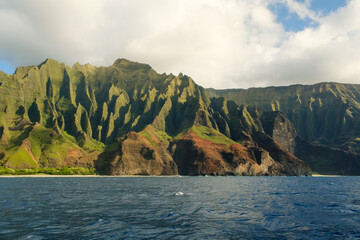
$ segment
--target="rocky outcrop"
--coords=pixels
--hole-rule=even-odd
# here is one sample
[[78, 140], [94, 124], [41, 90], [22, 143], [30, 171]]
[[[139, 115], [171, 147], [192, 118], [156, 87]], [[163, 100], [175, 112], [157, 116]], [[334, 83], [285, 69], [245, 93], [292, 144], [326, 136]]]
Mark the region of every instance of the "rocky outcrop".
[[129, 132], [121, 143], [114, 145], [114, 149], [104, 153], [98, 161], [98, 169], [101, 169], [105, 174], [114, 175], [177, 175], [178, 173], [177, 167], [167, 149], [166, 143], [157, 138], [153, 135], [150, 135], [151, 140], [135, 132]]
[[290, 175], [294, 176], [303, 175], [312, 175], [311, 170], [308, 163], [304, 162], [288, 151], [275, 140], [269, 136], [261, 133], [258, 133], [253, 136], [253, 138], [259, 146], [269, 152], [270, 155], [276, 162], [281, 164], [280, 175]]
[[[207, 127], [198, 127], [194, 130], [190, 130], [181, 137], [170, 142], [159, 136], [159, 132], [151, 127], [148, 127], [139, 133], [131, 132], [127, 134], [124, 140], [117, 144], [113, 144], [100, 157], [96, 164], [97, 169], [101, 170], [104, 174], [117, 175], [189, 175], [193, 176], [198, 175], [229, 176], [227, 175], [248, 176], [302, 175], [311, 175], [311, 172], [306, 163], [298, 159], [276, 144], [276, 154], [272, 154], [260, 147], [254, 145], [246, 147], [230, 140], [226, 140], [225, 136]], [[208, 137], [212, 138], [212, 140], [206, 139]]]
[[296, 141], [297, 133], [293, 125], [287, 118], [284, 114], [278, 111], [274, 111], [272, 112], [266, 112], [261, 116], [261, 120], [265, 133], [270, 136], [278, 142], [284, 148], [291, 153], [294, 153], [296, 145]]
[[[360, 175], [360, 155], [349, 151], [312, 144], [298, 136], [293, 124], [289, 121], [283, 113], [276, 111], [273, 112], [267, 112], [263, 114], [261, 118], [265, 132], [275, 140], [288, 151], [308, 163], [313, 172], [323, 174], [350, 175]], [[265, 142], [262, 140], [257, 142], [261, 144]]]
[[[276, 162], [269, 153], [263, 149], [258, 147], [245, 147], [239, 144], [229, 144], [231, 145], [217, 143], [204, 139], [199, 138], [192, 130], [190, 132], [174, 142], [172, 145], [171, 150], [174, 160], [178, 164], [179, 174], [186, 175], [236, 175], [259, 176], [288, 175], [311, 175], [311, 171], [305, 163], [295, 157], [288, 154], [282, 149], [276, 149], [278, 152], [272, 155], [278, 160]], [[290, 162], [286, 162], [289, 158]]]
[[[71, 166], [88, 168], [90, 167], [94, 167], [94, 163], [96, 159], [97, 160], [100, 153], [101, 152], [95, 151], [88, 153], [87, 153], [80, 149], [74, 149], [66, 152], [66, 156], [62, 165], [63, 166]], [[55, 166], [58, 167], [60, 166]]]
[[305, 160], [310, 166], [313, 171], [319, 173], [323, 174], [346, 175], [360, 175], [360, 154], [354, 153], [349, 151], [345, 151], [340, 149], [331, 148], [312, 144], [304, 140], [297, 136], [296, 141], [296, 145], [295, 149], [294, 154], [300, 158]]

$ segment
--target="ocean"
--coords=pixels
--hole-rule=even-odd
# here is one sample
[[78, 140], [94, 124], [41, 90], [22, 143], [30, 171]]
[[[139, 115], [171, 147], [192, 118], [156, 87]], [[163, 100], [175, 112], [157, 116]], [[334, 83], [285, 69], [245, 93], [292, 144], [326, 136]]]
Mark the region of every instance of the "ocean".
[[0, 239], [360, 239], [360, 177], [19, 177], [13, 178], [1, 177], [0, 182]]

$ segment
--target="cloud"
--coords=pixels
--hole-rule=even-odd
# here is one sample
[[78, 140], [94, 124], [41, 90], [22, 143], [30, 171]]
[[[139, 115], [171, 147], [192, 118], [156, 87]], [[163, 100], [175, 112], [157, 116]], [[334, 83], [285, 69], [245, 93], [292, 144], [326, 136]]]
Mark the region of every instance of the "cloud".
[[[177, 73], [182, 72], [193, 77], [196, 82], [205, 87], [214, 87], [218, 88], [264, 86], [273, 85], [286, 85], [294, 83], [313, 83], [321, 81], [358, 82], [360, 72], [359, 22], [360, 18], [356, 15], [360, 10], [359, 1], [349, 1], [348, 5], [327, 16], [322, 16], [309, 9], [310, 1], [299, 2], [292, 0], [181, 0], [120, 0], [91, 0], [83, 1], [64, 0], [60, 1], [22, 0], [3, 0], [0, 4], [0, 21], [7, 24], [0, 24], [2, 35], [0, 39], [0, 61], [6, 61], [16, 66], [38, 64], [46, 58], [51, 57], [70, 65], [76, 62], [98, 65], [111, 65], [118, 57], [148, 63], [158, 72]], [[318, 23], [317, 28], [309, 27], [299, 32], [286, 32], [274, 13], [267, 7], [273, 3], [284, 4], [301, 18], [309, 18]]]
[[270, 2], [277, 4], [285, 4], [288, 8], [290, 13], [295, 13], [302, 19], [311, 18], [309, 19], [317, 21], [320, 19], [319, 18], [318, 14], [310, 9], [311, 3], [311, 1], [307, 0], [306, 0], [303, 2], [299, 2], [295, 0], [273, 0]]
[[319, 26], [316, 28], [308, 28], [303, 31], [295, 33], [287, 33], [288, 37], [282, 42], [278, 52], [273, 55], [273, 60], [267, 66], [261, 62], [253, 65], [251, 69], [261, 68], [261, 71], [250, 71], [242, 76], [249, 81], [259, 81], [261, 85], [277, 85], [301, 83], [309, 84], [324, 81], [329, 81], [355, 83], [360, 83], [360, 48], [358, 44], [360, 41], [360, 18], [357, 13], [360, 11], [360, 1], [351, 1], [347, 6], [319, 20]]

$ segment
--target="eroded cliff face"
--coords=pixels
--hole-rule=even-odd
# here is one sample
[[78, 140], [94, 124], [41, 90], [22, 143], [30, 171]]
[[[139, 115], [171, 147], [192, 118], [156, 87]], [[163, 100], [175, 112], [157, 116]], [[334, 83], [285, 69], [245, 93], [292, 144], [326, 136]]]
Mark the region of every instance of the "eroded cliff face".
[[359, 139], [360, 133], [360, 84], [324, 83], [311, 85], [296, 85], [285, 87], [275, 87], [240, 89], [219, 90], [211, 89], [206, 89], [211, 97], [223, 97], [229, 100], [235, 101], [238, 105], [244, 104], [259, 107], [267, 111], [282, 111], [293, 124], [299, 136], [303, 139], [316, 145], [320, 145], [360, 153], [360, 143]]
[[301, 175], [310, 175], [312, 174], [308, 164], [298, 158], [290, 152], [286, 151], [286, 149], [275, 140], [269, 136], [262, 133], [258, 133], [253, 136], [253, 138], [258, 144], [262, 148], [269, 152], [270, 156], [277, 162], [281, 164], [280, 172], [284, 175], [296, 176]]
[[[322, 146], [310, 143], [298, 136], [293, 125], [286, 117], [283, 113], [276, 111], [273, 112], [267, 112], [262, 115], [261, 119], [264, 127], [265, 133], [270, 136], [288, 151], [303, 160], [307, 162], [313, 171], [319, 173], [324, 174], [347, 175], [360, 175], [360, 155], [354, 152]], [[266, 141], [259, 141], [260, 143], [264, 143]], [[274, 153], [275, 151], [268, 150]]]
[[[104, 173], [112, 175], [189, 175], [193, 176], [200, 175], [226, 176], [230, 175], [243, 176], [268, 176], [291, 175], [311, 175], [311, 171], [307, 164], [297, 158], [278, 146], [274, 147], [277, 152], [272, 154], [260, 147], [256, 146], [250, 146], [246, 147], [234, 142], [226, 142], [212, 141], [199, 137], [193, 129], [178, 139], [173, 140], [167, 149], [165, 142], [161, 143], [157, 137], [152, 135], [153, 144], [145, 137], [134, 132], [129, 133], [124, 141], [111, 151], [103, 155], [102, 159], [98, 160], [99, 169], [103, 169]], [[218, 133], [218, 137], [223, 138], [220, 133], [212, 132], [214, 135]], [[211, 137], [216, 139], [216, 135]]]
[[296, 145], [296, 141], [297, 133], [292, 123], [287, 118], [284, 114], [278, 111], [274, 111], [272, 112], [265, 112], [261, 117], [261, 121], [264, 128], [264, 132], [273, 138], [288, 151], [291, 153], [294, 153]]
[[[249, 106], [240, 106], [223, 98], [209, 98], [206, 91], [186, 75], [181, 74], [177, 76], [156, 73], [149, 65], [132, 62], [124, 59], [118, 59], [110, 67], [98, 67], [76, 64], [72, 68], [49, 58], [39, 66], [19, 67], [13, 75], [0, 75], [0, 165], [17, 168], [75, 166], [95, 166], [99, 172], [115, 175], [171, 175], [179, 173], [193, 175], [201, 174], [216, 175], [308, 175], [309, 170], [306, 164], [293, 157], [288, 151], [292, 151], [292, 144], [288, 145], [282, 130], [282, 118], [275, 118], [276, 125], [267, 126], [262, 119], [267, 114], [258, 108]], [[283, 140], [284, 148], [269, 147], [261, 142], [269, 139], [255, 137], [260, 133], [270, 138], [264, 128], [270, 129], [272, 136]]]
[[172, 143], [171, 151], [173, 155], [174, 160], [177, 164], [179, 170], [179, 174], [186, 175], [209, 175], [222, 176], [227, 175], [262, 176], [283, 175], [280, 171], [281, 166], [272, 159], [269, 155], [269, 153], [260, 148], [256, 147], [248, 148], [235, 143], [233, 144], [225, 144], [217, 143], [204, 139], [199, 138], [192, 130], [190, 132]]
[[[131, 132], [126, 135], [125, 139], [119, 143], [114, 144], [113, 149], [104, 153], [98, 161], [98, 166], [105, 174], [114, 175], [178, 175], [178, 169], [174, 161], [167, 148], [168, 143], [160, 139], [154, 134], [150, 135], [150, 139], [147, 138], [135, 132]], [[151, 128], [146, 131], [152, 133]]]
[[296, 141], [296, 146], [294, 154], [300, 158], [305, 160], [309, 165], [313, 171], [319, 173], [323, 174], [344, 175], [360, 175], [360, 154], [352, 152], [339, 149], [331, 148], [324, 146], [315, 145], [308, 142], [304, 140], [297, 136]]

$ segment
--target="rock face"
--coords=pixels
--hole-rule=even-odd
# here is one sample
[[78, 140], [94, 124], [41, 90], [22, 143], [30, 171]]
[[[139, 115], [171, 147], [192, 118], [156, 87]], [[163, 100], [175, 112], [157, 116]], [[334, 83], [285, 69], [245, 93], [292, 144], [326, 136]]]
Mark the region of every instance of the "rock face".
[[294, 154], [307, 162], [313, 171], [323, 174], [348, 175], [360, 175], [360, 154], [354, 153], [349, 151], [345, 151], [340, 149], [336, 149], [312, 144], [298, 137], [296, 139], [296, 146]]
[[[271, 158], [268, 152], [258, 147], [245, 147], [239, 144], [231, 144], [231, 145], [215, 143], [211, 141], [199, 138], [192, 130], [190, 132], [178, 140], [175, 141], [171, 149], [174, 159], [178, 166], [180, 174], [185, 175], [245, 175], [256, 176], [289, 175], [290, 172], [282, 171], [283, 166]], [[312, 174], [311, 173], [308, 168], [307, 171], [299, 171], [300, 175]], [[299, 160], [300, 165], [307, 166]]]
[[[262, 120], [265, 132], [274, 138], [288, 150], [307, 162], [314, 171], [325, 174], [336, 174], [359, 175], [360, 135], [360, 84], [323, 83], [307, 86], [301, 85], [295, 85], [287, 87], [276, 87], [241, 89], [222, 90], [206, 89], [211, 97], [223, 97], [229, 100], [233, 100], [238, 104], [253, 105], [270, 112], [263, 115]], [[289, 126], [293, 124], [294, 130]], [[284, 114], [277, 112], [282, 111]]]
[[257, 133], [254, 137], [255, 141], [259, 144], [259, 146], [269, 152], [271, 157], [282, 165], [280, 170], [283, 174], [281, 175], [290, 175], [294, 176], [301, 175], [312, 175], [309, 166], [302, 161], [298, 159], [295, 155], [285, 150], [285, 148], [281, 146], [278, 142], [267, 135], [262, 133]]
[[[360, 155], [352, 152], [340, 149], [331, 148], [324, 146], [315, 145], [310, 143], [298, 136], [292, 124], [283, 113], [276, 111], [272, 112], [267, 112], [261, 117], [265, 132], [275, 140], [288, 151], [308, 163], [312, 170], [318, 173], [324, 174], [347, 175], [360, 175]], [[260, 143], [264, 143], [266, 141], [259, 141]]]
[[185, 175], [227, 175], [258, 176], [291, 175], [295, 176], [300, 175], [312, 175], [308, 165], [287, 151], [280, 145], [270, 137], [264, 134], [255, 137], [262, 142], [260, 146], [248, 146], [246, 147], [236, 143], [229, 144], [219, 143], [200, 138], [193, 130], [174, 142], [173, 141], [171, 150], [174, 160], [178, 164], [179, 173]]
[[294, 153], [296, 145], [296, 141], [297, 133], [293, 125], [282, 112], [276, 111], [271, 112], [265, 112], [261, 117], [261, 121], [263, 125], [265, 133], [273, 138], [288, 151], [291, 153]]
[[177, 167], [167, 149], [167, 144], [163, 142], [152, 134], [152, 142], [144, 136], [134, 132], [131, 132], [126, 135], [125, 140], [118, 144], [115, 149], [105, 154], [99, 161], [104, 166], [99, 166], [106, 174], [113, 175], [177, 175], [178, 171]]
[[[282, 122], [287, 118], [275, 117], [255, 107], [241, 106], [224, 98], [210, 98], [205, 90], [199, 86], [188, 76], [181, 74], [177, 76], [156, 73], [149, 65], [118, 59], [110, 67], [99, 67], [76, 64], [72, 67], [48, 58], [46, 61], [37, 66], [19, 67], [13, 75], [0, 74], [0, 166], [16, 168], [75, 166], [94, 167], [101, 173], [115, 175], [166, 175], [181, 174], [196, 175], [200, 174], [223, 175], [307, 175], [311, 172], [307, 164], [292, 155], [293, 145], [288, 143]], [[285, 148], [274, 142], [274, 138], [278, 138]], [[267, 119], [273, 119], [274, 124], [269, 126]]]

